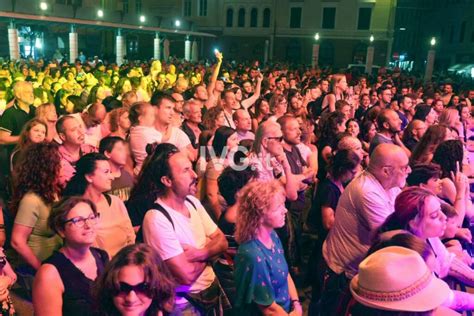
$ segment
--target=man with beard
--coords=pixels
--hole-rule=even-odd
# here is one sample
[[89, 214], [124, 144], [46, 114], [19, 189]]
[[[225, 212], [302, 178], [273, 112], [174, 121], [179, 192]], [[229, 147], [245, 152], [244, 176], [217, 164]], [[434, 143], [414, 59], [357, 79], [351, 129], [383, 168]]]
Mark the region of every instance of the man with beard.
[[[225, 236], [212, 220], [198, 199], [194, 197], [197, 190], [196, 186], [198, 178], [189, 159], [175, 148], [171, 151], [164, 149], [169, 145], [161, 144], [156, 148], [155, 159], [150, 161], [149, 170], [156, 170], [156, 174], [151, 178], [155, 185], [157, 198], [153, 208], [147, 211], [143, 223], [143, 235], [145, 243], [154, 248], [165, 262], [173, 276], [180, 285], [176, 288], [176, 293], [186, 293], [177, 295], [172, 315], [200, 315], [198, 307], [194, 306], [196, 300], [190, 301], [190, 297], [196, 299], [210, 296], [214, 293], [220, 293], [218, 283], [210, 262], [212, 258], [218, 256], [226, 250], [228, 246]], [[209, 310], [218, 310], [219, 302], [210, 306]]]
[[301, 131], [300, 126], [296, 118], [288, 115], [279, 118], [278, 122], [281, 126], [283, 138], [282, 146], [292, 172], [297, 178], [299, 182], [299, 187], [297, 191], [297, 199], [294, 201], [287, 200], [286, 205], [288, 211], [288, 220], [284, 227], [276, 230], [281, 239], [284, 247], [287, 259], [293, 273], [298, 274], [301, 262], [300, 247], [299, 242], [302, 232], [302, 211], [305, 206], [305, 192], [308, 186], [301, 181], [307, 178], [311, 179], [316, 174], [307, 168], [308, 165], [298, 147], [301, 143]]
[[408, 157], [410, 157], [411, 153], [409, 149], [404, 145], [399, 136], [399, 134], [401, 131], [401, 126], [402, 122], [399, 117], [397, 113], [393, 110], [389, 109], [383, 109], [380, 113], [377, 118], [377, 123], [379, 131], [374, 137], [370, 145], [369, 150], [369, 154], [371, 154], [375, 148], [379, 145], [383, 143], [390, 144], [394, 144], [400, 146], [404, 150]]
[[205, 105], [208, 100], [208, 93], [205, 84], [199, 84], [193, 88], [194, 94], [193, 92], [192, 98], [200, 103], [200, 107], [201, 109], [205, 107]]

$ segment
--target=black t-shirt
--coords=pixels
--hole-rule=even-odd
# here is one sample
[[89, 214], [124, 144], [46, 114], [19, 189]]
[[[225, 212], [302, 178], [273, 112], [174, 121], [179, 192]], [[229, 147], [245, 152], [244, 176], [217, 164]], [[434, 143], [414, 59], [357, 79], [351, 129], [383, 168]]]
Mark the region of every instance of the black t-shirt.
[[[35, 113], [36, 109], [34, 106], [30, 105], [29, 109], [29, 113], [27, 113], [23, 110], [15, 103], [13, 106], [5, 110], [3, 114], [0, 118], [0, 131], [8, 132], [13, 136], [19, 136], [24, 126], [27, 122], [35, 117]], [[11, 145], [7, 145], [8, 150], [10, 155], [14, 148], [15, 144]]]
[[312, 202], [312, 207], [308, 216], [308, 224], [315, 228], [317, 230], [318, 234], [323, 240], [326, 238], [328, 231], [323, 227], [322, 222], [322, 212], [321, 210], [323, 206], [329, 207], [336, 211], [337, 204], [339, 199], [341, 195], [341, 191], [332, 181], [326, 178], [318, 184], [317, 190]]

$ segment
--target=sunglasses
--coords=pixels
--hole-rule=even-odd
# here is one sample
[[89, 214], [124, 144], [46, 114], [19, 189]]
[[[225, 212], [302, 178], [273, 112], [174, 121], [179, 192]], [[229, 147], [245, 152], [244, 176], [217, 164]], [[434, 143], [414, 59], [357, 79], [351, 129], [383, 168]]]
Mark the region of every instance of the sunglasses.
[[151, 294], [152, 290], [148, 284], [149, 283], [143, 282], [139, 283], [135, 285], [131, 285], [127, 283], [123, 282], [119, 282], [119, 288], [116, 293], [116, 295], [126, 296], [127, 295], [132, 291], [133, 291], [138, 295], [144, 295], [149, 297], [153, 296]]

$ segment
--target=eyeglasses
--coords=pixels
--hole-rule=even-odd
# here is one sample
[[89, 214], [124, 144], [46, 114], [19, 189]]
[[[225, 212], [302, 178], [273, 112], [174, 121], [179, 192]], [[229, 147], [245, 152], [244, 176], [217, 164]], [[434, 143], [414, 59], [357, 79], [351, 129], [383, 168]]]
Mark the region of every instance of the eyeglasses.
[[[404, 166], [400, 166], [399, 168], [403, 173], [407, 173], [408, 171], [409, 169], [410, 171], [410, 165], [408, 164]], [[396, 167], [389, 165], [385, 165], [387, 166], [383, 166], [386, 167], [390, 168], [394, 168]]]
[[279, 137], [265, 137], [269, 140], [274, 140], [280, 142], [284, 141], [283, 140], [283, 137], [281, 136]]
[[116, 291], [116, 295], [126, 296], [127, 295], [132, 291], [133, 291], [138, 295], [144, 295], [150, 297], [152, 296], [152, 289], [149, 285], [148, 283], [144, 282], [139, 283], [135, 285], [131, 285], [127, 283], [123, 282], [119, 282], [119, 289]]
[[92, 214], [88, 217], [85, 218], [81, 216], [75, 217], [70, 219], [63, 222], [63, 224], [66, 224], [70, 222], [76, 227], [79, 228], [83, 228], [88, 220], [90, 224], [95, 225], [100, 217], [100, 213], [96, 213], [98, 214]]

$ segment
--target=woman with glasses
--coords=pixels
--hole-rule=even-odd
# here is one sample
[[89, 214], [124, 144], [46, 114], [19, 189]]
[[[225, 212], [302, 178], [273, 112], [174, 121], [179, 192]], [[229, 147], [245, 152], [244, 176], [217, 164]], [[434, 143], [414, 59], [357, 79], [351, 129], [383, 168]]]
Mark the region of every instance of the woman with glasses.
[[135, 234], [126, 207], [119, 197], [104, 193], [110, 191], [112, 187], [112, 182], [114, 178], [112, 174], [108, 158], [102, 154], [94, 153], [83, 155], [76, 164], [76, 172], [67, 185], [63, 193], [64, 196], [81, 196], [90, 200], [101, 210], [102, 216], [101, 220], [97, 227], [97, 237], [94, 245], [106, 251], [112, 257], [122, 248], [135, 242]]
[[104, 273], [100, 277], [94, 289], [95, 299], [100, 310], [100, 314], [105, 316], [114, 315], [148, 315], [152, 316], [161, 315], [163, 311], [170, 312], [172, 309], [174, 301], [174, 289], [175, 285], [166, 266], [160, 257], [153, 248], [145, 244], [138, 244], [125, 247], [117, 254], [107, 266]]
[[94, 307], [91, 291], [92, 285], [96, 278], [103, 273], [105, 265], [109, 258], [105, 251], [92, 247], [96, 239], [99, 214], [95, 205], [90, 200], [79, 197], [68, 197], [54, 205], [48, 221], [48, 226], [63, 238], [64, 245], [43, 263], [36, 275], [33, 287], [33, 304], [35, 315], [41, 316], [46, 315], [93, 315]]

